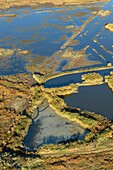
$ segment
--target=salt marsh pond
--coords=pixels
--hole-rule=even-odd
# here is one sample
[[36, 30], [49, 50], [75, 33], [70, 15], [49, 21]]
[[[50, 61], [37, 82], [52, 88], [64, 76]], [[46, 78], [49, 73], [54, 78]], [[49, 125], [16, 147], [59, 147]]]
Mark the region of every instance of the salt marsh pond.
[[65, 98], [66, 103], [70, 106], [75, 107], [79, 107], [83, 109], [83, 110], [87, 110], [103, 115], [103, 116], [109, 118], [107, 119], [113, 120], [113, 93], [106, 84], [105, 84], [98, 86], [94, 86], [80, 87], [78, 91], [78, 93], [73, 94]]
[[29, 149], [36, 149], [40, 146], [41, 146], [45, 144], [56, 144], [62, 142], [68, 141], [83, 140], [85, 136], [88, 132], [86, 129], [86, 131], [78, 125], [76, 125], [70, 122], [66, 119], [64, 119], [54, 113], [52, 109], [46, 104], [48, 103], [44, 103], [39, 107], [38, 114], [34, 120], [33, 118], [33, 121], [29, 129], [28, 133], [25, 138], [23, 142], [25, 146]]
[[[28, 73], [31, 77], [33, 72], [37, 72], [45, 76], [51, 76], [54, 74], [59, 74], [65, 71], [70, 71], [70, 74], [54, 79], [47, 81], [42, 88], [42, 84], [38, 86], [36, 82], [31, 86], [35, 86], [40, 89], [41, 95], [48, 98], [50, 106], [46, 105], [41, 105], [36, 107], [38, 110], [39, 115], [35, 118], [33, 120], [23, 141], [25, 146], [25, 147], [33, 149], [43, 145], [43, 144], [58, 143], [71, 140], [84, 139], [87, 132], [85, 128], [83, 128], [77, 123], [69, 121], [61, 116], [58, 115], [51, 109], [55, 107], [53, 103], [58, 103], [56, 94], [47, 92], [44, 88], [67, 86], [71, 83], [82, 83], [81, 77], [85, 72], [77, 74], [71, 74], [71, 71], [84, 68], [98, 67], [106, 66], [107, 64], [113, 65], [113, 33], [105, 28], [106, 23], [111, 23], [113, 18], [113, 1], [106, 3], [96, 3], [92, 5], [88, 5], [51, 7], [38, 7], [34, 9], [30, 8], [24, 8], [18, 9], [12, 8], [0, 11], [0, 52], [5, 50], [12, 51], [11, 55], [5, 55], [0, 53], [0, 75], [9, 75], [24, 73]], [[67, 97], [64, 99], [70, 107], [77, 107], [101, 114], [111, 120], [113, 119], [112, 108], [112, 102], [113, 97], [112, 93], [105, 83], [104, 85], [89, 87], [79, 87], [79, 92]], [[86, 124], [88, 117], [78, 115], [81, 113], [77, 111], [78, 117], [74, 120], [81, 119], [78, 121], [82, 121], [81, 117], [82, 117]], [[68, 109], [64, 112], [72, 110], [69, 108], [60, 108], [58, 104], [57, 111], [58, 114], [60, 109]], [[29, 52], [25, 54], [18, 53], [18, 49]], [[111, 71], [107, 69], [108, 70], [104, 70], [103, 77]], [[111, 11], [106, 15], [102, 14], [107, 10]], [[58, 98], [63, 104], [65, 106], [61, 98]], [[92, 121], [95, 125], [95, 120], [92, 120], [91, 125]], [[38, 95], [34, 97], [39, 99]], [[53, 99], [51, 103], [51, 98]]]

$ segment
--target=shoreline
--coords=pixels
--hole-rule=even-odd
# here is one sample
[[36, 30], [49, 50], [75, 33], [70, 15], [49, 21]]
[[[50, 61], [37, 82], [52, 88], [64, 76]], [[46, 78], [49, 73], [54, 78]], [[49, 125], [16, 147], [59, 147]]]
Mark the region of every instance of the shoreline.
[[1, 0], [0, 3], [0, 10], [2, 10], [12, 8], [22, 8], [29, 7], [34, 8], [42, 6], [47, 6], [45, 7], [51, 6], [49, 7], [56, 6], [60, 6], [58, 7], [62, 6], [77, 5], [82, 5], [91, 4], [103, 2], [110, 2], [110, 0], [102, 0], [98, 1], [100, 0], [95, 0], [94, 2], [90, 0], [86, 0], [84, 3], [82, 0], [77, 0], [76, 2], [73, 0], [67, 1], [69, 0], [63, 0], [59, 1], [59, 0], [58, 1], [52, 0], [41, 0], [43, 1], [35, 0], [31, 1], [31, 0], [26, 1], [24, 0], [23, 1], [21, 0], [17, 1], [19, 0], [12, 1], [14, 0]]
[[[64, 8], [70, 8], [71, 11], [76, 8], [80, 8], [82, 9], [87, 6], [95, 12], [91, 12], [91, 17], [88, 17], [87, 21], [81, 26], [78, 32], [74, 31], [71, 37], [65, 40], [66, 42], [61, 46], [59, 51], [51, 56], [52, 57], [45, 60], [42, 58], [41, 62], [45, 62], [41, 65], [31, 67], [31, 71], [25, 67], [25, 73], [16, 73], [13, 75], [0, 75], [0, 89], [1, 87], [0, 96], [0, 113], [1, 126], [0, 130], [1, 134], [0, 145], [0, 169], [36, 169], [40, 170], [45, 169], [49, 170], [58, 169], [66, 170], [75, 168], [83, 170], [88, 169], [112, 169], [113, 155], [113, 121], [100, 114], [102, 113], [92, 112], [76, 106], [78, 105], [72, 106], [65, 101], [65, 97], [71, 95], [71, 94], [80, 92], [79, 87], [99, 85], [106, 84], [113, 92], [113, 69], [112, 60], [104, 62], [104, 64], [90, 65], [82, 67], [69, 69], [62, 68], [55, 72], [54, 66], [60, 65], [60, 60], [65, 54], [64, 59], [70, 58], [69, 62], [75, 63], [78, 60], [72, 60], [74, 55], [78, 59], [80, 57], [88, 61], [85, 55], [83, 55], [87, 46], [80, 51], [77, 56], [74, 50], [65, 50], [68, 46], [73, 44], [73, 41], [78, 34], [83, 31], [87, 24], [89, 22], [98, 15], [104, 15], [104, 12], [97, 10], [108, 3], [110, 1], [100, 0], [82, 2], [82, 0], [78, 0], [72, 5], [73, 0], [69, 0], [66, 5], [66, 0], [57, 0], [49, 0], [50, 4], [47, 0], [42, 0], [40, 4], [37, 0], [16, 0], [0, 0], [0, 9], [4, 7], [1, 11], [1, 15], [12, 17], [16, 14], [7, 14], [13, 11], [13, 13], [19, 10], [19, 13], [33, 11], [38, 11], [39, 14], [42, 9], [50, 9], [47, 11], [51, 11], [58, 7], [59, 11]], [[59, 120], [57, 126], [54, 122], [51, 112], [55, 113], [55, 117], [60, 117], [61, 120], [65, 119], [66, 123], [63, 134], [67, 130], [68, 122], [77, 126], [76, 129], [72, 129], [72, 131], [75, 135], [78, 126], [85, 131], [83, 132], [89, 131], [83, 135], [85, 135], [83, 139], [66, 140], [53, 144], [45, 144], [42, 146], [34, 145], [32, 151], [30, 146], [24, 145], [24, 140], [27, 135], [32, 124], [37, 122], [35, 129], [35, 135], [39, 131], [48, 138], [53, 132], [53, 137], [57, 135], [56, 131], [51, 131], [51, 123], [53, 123], [55, 128], [62, 125]], [[49, 80], [62, 77], [66, 78], [74, 79], [74, 73], [78, 79], [73, 82], [75, 83], [68, 83], [68, 85], [57, 87], [49, 87], [45, 85]], [[18, 48], [16, 49], [2, 49], [1, 58], [4, 57], [8, 58], [10, 53], [12, 54], [23, 52]], [[33, 138], [33, 129], [30, 136], [30, 140], [35, 142], [41, 138]], [[27, 58], [27, 51], [29, 56], [30, 51], [24, 50], [23, 55]], [[100, 47], [111, 54], [112, 54], [112, 50], [108, 52], [105, 45]], [[94, 48], [100, 58], [102, 55]], [[109, 94], [107, 101], [112, 101]], [[89, 95], [87, 100], [93, 100]], [[104, 92], [104, 88], [100, 91], [100, 94]], [[101, 45], [97, 40], [97, 46]], [[38, 62], [35, 58], [32, 62]], [[41, 122], [44, 125], [39, 128]], [[104, 105], [110, 108], [107, 103]], [[70, 68], [75, 66], [70, 64]], [[106, 113], [110, 112], [108, 108]], [[40, 111], [40, 117], [37, 116]], [[83, 36], [87, 35], [86, 31]], [[41, 141], [46, 138], [42, 137]], [[76, 75], [80, 73], [80, 77]], [[4, 6], [1, 6], [2, 1]], [[62, 133], [59, 130], [58, 134]], [[58, 59], [58, 62], [54, 62]], [[54, 72], [50, 71], [54, 69]], [[40, 123], [38, 122], [40, 118]], [[70, 56], [70, 52], [72, 52]], [[44, 127], [45, 131], [43, 131]]]

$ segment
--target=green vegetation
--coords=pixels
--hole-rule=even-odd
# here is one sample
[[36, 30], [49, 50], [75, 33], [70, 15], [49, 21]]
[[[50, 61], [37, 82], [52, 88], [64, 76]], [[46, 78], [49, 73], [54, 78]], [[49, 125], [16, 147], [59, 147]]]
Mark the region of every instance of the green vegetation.
[[[35, 72], [32, 77], [39, 83], [36, 83], [31, 77], [24, 75], [0, 77], [0, 149], [0, 169], [36, 169], [41, 170], [48, 169], [46, 170], [62, 169], [60, 170], [79, 169], [84, 170], [89, 169], [93, 170], [106, 169], [110, 170], [113, 169], [113, 123], [102, 116], [91, 112], [82, 110], [79, 108], [72, 108], [66, 104], [63, 98], [67, 95], [69, 95], [78, 91], [79, 86], [96, 85], [103, 83], [103, 77], [99, 74], [93, 71], [102, 70], [113, 69], [111, 62], [107, 66], [86, 68], [70, 71], [65, 71], [54, 75], [53, 72], [61, 62], [63, 56], [69, 62], [68, 67], [63, 66], [63, 69], [67, 69], [82, 66], [82, 61], [85, 66], [96, 62], [85, 60], [87, 55], [85, 53], [90, 44], [84, 48], [78, 51], [75, 51], [69, 47], [75, 43], [75, 38], [79, 33], [83, 38], [83, 34], [87, 36], [88, 31], [86, 30], [82, 35], [82, 30], [98, 15], [106, 16], [110, 14], [110, 11], [105, 11], [99, 13], [99, 8], [91, 7], [89, 4], [88, 9], [89, 13], [86, 12], [85, 16], [87, 19], [78, 29], [76, 25], [64, 26], [68, 29], [72, 28], [73, 32], [71, 38], [67, 37], [67, 41], [63, 44], [58, 52], [46, 60], [45, 57], [31, 55], [31, 58], [35, 58], [30, 62], [32, 67], [32, 61], [39, 66], [30, 70], [38, 70], [42, 72], [37, 74]], [[47, 100], [48, 104], [55, 112], [57, 114], [67, 119], [71, 122], [83, 127], [88, 132], [84, 140], [80, 140], [72, 142], [70, 141], [64, 141], [64, 143], [45, 145], [40, 148], [36, 151], [32, 151], [28, 148], [23, 146], [22, 142], [34, 117], [38, 115], [36, 111], [38, 107], [42, 104], [44, 100]], [[66, 75], [76, 74], [78, 73], [82, 73], [82, 83], [70, 84], [67, 86], [56, 88], [44, 88], [44, 84], [47, 80]], [[28, 5], [36, 7], [38, 4], [37, 0], [32, 1], [30, 0], [26, 1], [10, 0], [0, 0], [0, 8], [7, 8], [17, 6], [23, 6]], [[18, 55], [28, 55], [31, 51], [16, 49], [8, 49], [0, 48], [0, 61], [1, 61], [16, 53]], [[76, 3], [84, 3], [83, 0], [76, 1], [72, 0], [68, 2], [65, 0], [58, 1], [54, 0], [53, 1], [49, 1], [50, 5], [53, 3], [59, 5], [64, 4], [64, 5]], [[105, 76], [105, 81], [112, 90], [113, 92], [113, 73], [111, 72], [109, 76]], [[1, 12], [5, 13], [0, 15], [3, 17], [16, 17], [16, 14], [7, 14], [11, 12], [6, 10]], [[26, 40], [26, 39], [21, 41], [25, 47], [35, 40]], [[82, 17], [81, 13], [72, 11], [70, 16], [75, 15], [74, 17]], [[101, 59], [105, 60], [105, 57], [101, 56], [96, 49], [91, 48]], [[112, 31], [113, 31], [113, 24], [108, 24], [104, 27]], [[56, 13], [65, 13], [65, 9], [61, 7]], [[72, 18], [66, 16], [66, 18], [61, 18], [65, 23]], [[6, 41], [8, 45], [10, 37], [6, 37], [0, 41]], [[62, 29], [64, 28], [58, 24], [54, 27], [66, 32]], [[96, 42], [104, 51], [106, 50], [104, 46]], [[25, 11], [25, 15], [30, 12], [27, 8]], [[48, 0], [42, 0], [42, 3], [48, 3]], [[10, 19], [6, 18], [7, 23], [12, 21]], [[43, 61], [40, 65], [40, 57]], [[45, 10], [40, 12], [50, 12]], [[20, 28], [20, 32], [25, 31]], [[91, 0], [86, 0], [90, 3], [91, 3]], [[49, 26], [48, 22], [45, 26]], [[91, 12], [90, 8], [93, 9]], [[99, 24], [95, 22], [94, 24]], [[15, 12], [16, 10], [11, 11]], [[105, 51], [110, 52], [112, 51]]]
[[[92, 85], [101, 84], [103, 80], [103, 78], [100, 74], [96, 73], [87, 73], [89, 74], [84, 74], [82, 77], [83, 82], [81, 85], [80, 83], [74, 84], [70, 84], [70, 85], [57, 88], [45, 88], [41, 85], [31, 88], [33, 95], [34, 96], [30, 106], [30, 108], [35, 108], [39, 106], [43, 101], [46, 98], [48, 102], [50, 107], [54, 110], [56, 114], [60, 115], [62, 117], [66, 118], [72, 122], [78, 123], [79, 124], [86, 129], [88, 129], [92, 132], [88, 133], [85, 139], [86, 142], [89, 142], [97, 138], [98, 133], [99, 134], [108, 127], [110, 126], [110, 122], [102, 116], [91, 112], [85, 111], [80, 110], [82, 109], [78, 109], [76, 108], [74, 109], [66, 105], [66, 104], [62, 98], [61, 97], [71, 94], [78, 91], [78, 87], [82, 85]], [[45, 82], [46, 78], [42, 75], [39, 75], [38, 73], [38, 80], [37, 77], [37, 73], [35, 79], [36, 80], [37, 80], [39, 84], [43, 84]]]
[[[99, 122], [104, 121], [104, 120], [103, 116], [93, 113], [89, 112], [83, 111], [80, 109], [75, 109], [71, 108], [68, 106], [66, 104], [63, 99], [55, 95], [54, 90], [53, 92], [47, 93], [45, 95], [48, 101], [50, 107], [54, 110], [56, 114], [60, 115], [60, 116], [68, 119], [73, 122], [78, 123], [86, 129], [86, 128], [92, 130], [90, 131], [95, 131], [96, 127], [99, 131], [99, 128], [97, 128], [98, 125], [100, 128]], [[104, 122], [102, 128], [103, 130], [104, 126]], [[106, 118], [105, 120], [107, 121]]]
[[12, 136], [5, 147], [11, 150], [18, 150], [22, 143], [22, 141], [26, 134], [28, 130], [28, 128], [31, 122], [31, 119], [26, 116], [21, 115], [17, 125], [16, 126], [13, 130], [12, 133], [14, 134]]
[[33, 74], [33, 78], [40, 84], [43, 84], [45, 80], [44, 76], [42, 75], [37, 74]]
[[[38, 158], [39, 153], [41, 155], [47, 154], [46, 153], [50, 155], [54, 153], [63, 154], [70, 152], [70, 154], [73, 150], [77, 150], [83, 152], [88, 152], [84, 148], [92, 143], [97, 142], [99, 147], [102, 148], [103, 141], [105, 144], [109, 139], [112, 133], [112, 123], [101, 115], [86, 111], [84, 111], [79, 108], [74, 108], [70, 107], [64, 102], [63, 97], [78, 91], [78, 87], [82, 85], [87, 85], [101, 84], [104, 78], [100, 74], [94, 73], [89, 74], [84, 74], [82, 77], [83, 83], [70, 84], [70, 85], [57, 88], [44, 88], [43, 85], [46, 79], [43, 75], [38, 75], [38, 80], [35, 78], [38, 82], [38, 84], [32, 86], [27, 83], [29, 82], [24, 79], [20, 81], [19, 77], [12, 78], [6, 77], [1, 79], [0, 84], [1, 86], [0, 99], [2, 102], [2, 110], [5, 107], [10, 110], [8, 115], [12, 114], [11, 107], [15, 108], [15, 101], [18, 105], [18, 98], [23, 100], [27, 98], [28, 102], [29, 101], [25, 108], [25, 115], [22, 115], [23, 112], [18, 112], [14, 109], [13, 117], [15, 118], [15, 122], [13, 126], [5, 129], [1, 134], [3, 141], [2, 145], [4, 150], [1, 166], [3, 170], [4, 164], [7, 170], [10, 165], [13, 169], [17, 165], [23, 168], [32, 168], [45, 169], [45, 158]], [[21, 144], [28, 130], [29, 126], [31, 122], [31, 118], [33, 118], [35, 114], [35, 110], [42, 104], [45, 99], [47, 100], [49, 105], [55, 112], [57, 114], [65, 118], [89, 131], [85, 137], [85, 139], [81, 141], [80, 140], [72, 142], [62, 143], [53, 145], [45, 145], [38, 149], [37, 151], [33, 152], [26, 151]], [[9, 99], [7, 102], [7, 97], [10, 93], [16, 95], [17, 95], [17, 99], [16, 98], [9, 107]], [[113, 74], [111, 71], [111, 75], [104, 77], [107, 83], [112, 81]], [[26, 161], [24, 158], [22, 160], [22, 155], [26, 154]], [[8, 164], [6, 157], [8, 160], [10, 157], [12, 161]], [[16, 152], [16, 156], [12, 155]], [[6, 153], [10, 155], [7, 156], [5, 155]], [[24, 164], [27, 160], [27, 165]], [[30, 163], [32, 159], [33, 163]], [[5, 90], [5, 95], [3, 94]], [[8, 150], [9, 152], [4, 152]], [[28, 156], [32, 156], [32, 158]], [[20, 155], [19, 157], [18, 152]], [[5, 118], [4, 121], [5, 122]], [[3, 130], [3, 126], [2, 129]]]
[[87, 73], [91, 71], [93, 72], [103, 70], [108, 70], [113, 68], [112, 64], [110, 62], [108, 65], [99, 67], [96, 67], [92, 68], [94, 67], [87, 68], [83, 68], [78, 70], [66, 71], [60, 73], [54, 74], [47, 76], [45, 75], [43, 83], [44, 83], [49, 80], [55, 78], [66, 75], [69, 75], [74, 74], [87, 72]]
[[82, 80], [84, 81], [83, 84], [87, 84], [96, 85], [101, 84], [103, 81], [103, 77], [98, 73], [92, 72], [94, 73], [90, 73], [82, 75]]
[[71, 94], [75, 92], [79, 92], [78, 91], [79, 84], [78, 83], [76, 84], [70, 84], [67, 86], [65, 86], [57, 88], [46, 88], [44, 89], [46, 93], [54, 93], [55, 95], [56, 97], [56, 95], [59, 96], [63, 96]]
[[110, 72], [110, 75], [105, 76], [105, 81], [111, 89], [113, 92], [113, 72]]
[[33, 99], [29, 102], [29, 106], [27, 108], [27, 113], [31, 116], [32, 115], [33, 117], [33, 114], [36, 108], [38, 108], [38, 107], [43, 101], [45, 97], [44, 97], [42, 89], [42, 86], [38, 86], [38, 85], [34, 87], [32, 87], [31, 86], [30, 91], [31, 99]]

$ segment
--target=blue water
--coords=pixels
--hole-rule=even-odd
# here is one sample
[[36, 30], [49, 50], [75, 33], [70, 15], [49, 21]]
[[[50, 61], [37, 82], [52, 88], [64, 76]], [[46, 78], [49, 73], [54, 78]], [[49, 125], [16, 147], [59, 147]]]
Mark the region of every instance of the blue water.
[[[83, 23], [85, 21], [92, 15], [90, 9], [91, 11], [91, 5], [90, 7], [86, 6], [77, 7], [71, 6], [67, 7], [59, 8], [58, 7], [50, 8], [41, 8], [33, 9], [27, 8], [15, 9], [13, 8], [6, 11], [1, 10], [0, 13], [8, 14], [12, 13], [18, 15], [15, 17], [0, 17], [0, 47], [3, 48], [15, 48], [26, 49], [31, 51], [31, 57], [34, 57], [36, 55], [40, 56], [45, 57], [45, 59], [52, 56], [55, 52], [57, 52], [64, 43], [66, 41], [61, 38], [63, 36], [67, 36], [68, 39], [71, 35], [72, 35], [74, 30], [78, 29]], [[12, 63], [12, 62], [11, 55], [5, 65], [7, 70], [3, 69], [4, 65], [4, 62], [1, 62], [0, 67], [0, 75], [14, 74], [22, 72], [26, 72], [25, 65], [30, 63], [29, 62], [29, 61], [21, 56], [15, 56], [15, 62]], [[57, 68], [57, 71], [62, 71], [63, 67], [69, 62], [65, 63], [67, 62], [63, 58], [60, 64]], [[86, 42], [82, 40], [84, 39], [80, 39], [80, 49], [84, 46], [82, 42]], [[76, 27], [69, 29], [65, 27], [69, 25], [73, 25]], [[79, 12], [84, 12], [84, 14], [80, 16], [75, 16]], [[100, 6], [97, 3], [95, 6], [97, 9], [101, 7], [102, 7], [102, 3]], [[74, 49], [77, 50], [77, 46], [75, 46]], [[10, 69], [7, 68], [12, 68], [12, 72]], [[89, 24], [88, 28], [91, 25]], [[16, 66], [16, 71], [15, 68], [15, 64]], [[41, 60], [40, 62], [37, 63], [41, 63]], [[95, 59], [98, 60], [98, 58]], [[43, 58], [42, 61], [43, 63]]]
[[[75, 50], [79, 50], [83, 48], [88, 45], [90, 45], [89, 46], [86, 52], [87, 56], [88, 59], [94, 61], [98, 61], [102, 63], [103, 64], [107, 63], [108, 61], [112, 63], [113, 65], [113, 57], [112, 59], [113, 53], [112, 55], [113, 50], [112, 46], [113, 42], [113, 33], [108, 30], [105, 29], [105, 24], [108, 23], [112, 23], [113, 19], [113, 11], [112, 4], [113, 6], [113, 1], [112, 1], [106, 5], [105, 6], [103, 9], [104, 10], [111, 10], [112, 13], [110, 15], [103, 17], [101, 15], [97, 15], [85, 28], [75, 39], [80, 41], [80, 44], [75, 45], [73, 48]], [[110, 53], [101, 47], [100, 45], [106, 46], [105, 47], [106, 49], [111, 51]], [[96, 44], [94, 41], [93, 41], [94, 39], [98, 41]], [[102, 55], [105, 59], [102, 58], [98, 55]], [[97, 52], [97, 53], [93, 51], [94, 48]], [[86, 35], [83, 34], [86, 32]]]
[[82, 74], [68, 74], [70, 75], [66, 75], [51, 79], [46, 82], [44, 86], [46, 88], [60, 87], [70, 85], [68, 84], [80, 82], [81, 83], [82, 82], [81, 78]]
[[113, 93], [106, 84], [102, 84], [104, 85], [95, 86], [79, 87], [78, 93], [75, 93], [65, 98], [65, 102], [70, 106], [74, 107], [78, 107], [84, 110], [86, 110], [97, 113], [103, 115], [103, 116], [109, 118], [107, 119], [113, 120], [113, 102], [112, 104], [113, 98]]
[[[14, 47], [18, 48], [27, 49], [31, 50], [33, 54], [34, 53], [43, 56], [50, 56], [56, 51], [60, 49], [60, 46], [65, 42], [59, 38], [65, 34], [69, 36], [73, 35], [70, 31], [65, 28], [65, 26], [70, 25], [76, 24], [78, 27], [82, 25], [82, 22], [77, 18], [71, 17], [71, 14], [75, 12], [77, 10], [75, 9], [69, 10], [61, 9], [66, 11], [60, 13], [56, 11], [62, 10], [58, 8], [49, 8], [51, 9], [29, 10], [30, 13], [26, 14], [23, 12], [25, 12], [23, 8], [20, 13], [17, 9], [17, 12], [15, 11], [18, 15], [19, 16], [15, 17], [9, 22], [7, 20], [11, 18], [5, 17], [0, 20], [0, 31], [1, 29], [0, 40], [1, 38], [0, 46], [5, 47], [11, 48]], [[27, 44], [23, 44], [24, 40], [28, 40], [32, 42]], [[11, 37], [8, 41], [4, 41], [4, 38], [9, 38], [7, 37]], [[85, 19], [83, 15], [83, 20], [87, 20], [87, 16]], [[86, 12], [86, 16], [88, 15]], [[53, 43], [56, 42], [58, 43]]]
[[85, 136], [85, 135], [90, 131], [82, 129], [81, 127], [68, 121], [68, 120], [61, 117], [56, 114], [55, 114], [53, 110], [49, 108], [49, 106], [42, 104], [39, 108], [38, 115], [33, 120], [31, 125], [29, 128], [28, 132], [23, 141], [25, 148], [31, 150], [36, 149], [41, 146], [45, 144], [56, 144], [61, 142], [65, 142], [70, 140], [72, 141], [79, 140], [83, 140]]
[[[7, 13], [18, 14], [14, 17], [0, 17], [0, 48], [15, 48], [26, 49], [31, 51], [31, 56], [32, 58], [36, 56], [37, 62], [36, 66], [38, 67], [38, 64], [42, 62], [48, 58], [55, 54], [66, 41], [61, 38], [64, 36], [70, 38], [74, 30], [76, 30], [92, 15], [91, 11], [96, 11], [92, 8], [99, 9], [108, 9], [112, 10], [113, 0], [109, 3], [98, 3], [92, 6], [91, 5], [87, 6], [78, 6], [80, 7], [72, 6], [60, 8], [56, 7], [52, 8], [41, 8], [33, 9], [27, 8], [15, 9], [13, 8], [6, 11], [1, 10], [0, 13], [9, 14]], [[73, 50], [79, 50], [83, 48], [87, 45], [90, 45], [86, 52], [87, 56], [87, 59], [94, 61], [98, 61], [105, 65], [108, 61], [113, 62], [112, 54], [107, 52], [100, 47], [98, 43], [93, 43], [93, 38], [97, 39], [101, 44], [106, 45], [104, 46], [112, 52], [112, 47], [111, 47], [113, 39], [113, 35], [110, 31], [103, 29], [106, 22], [111, 22], [113, 15], [105, 17], [99, 16], [95, 17], [75, 39], [81, 42], [77, 45], [73, 45]], [[16, 74], [22, 72], [26, 72], [26, 66], [29, 62], [27, 57], [19, 56], [15, 55], [15, 60], [10, 58], [6, 62], [5, 66], [6, 70], [4, 68], [4, 61], [0, 63], [0, 75], [5, 75]], [[69, 63], [65, 58], [60, 59], [60, 54], [59, 57], [59, 63], [53, 71], [61, 72], [65, 66]], [[92, 49], [94, 48], [97, 50], [99, 54], [103, 55], [105, 57], [105, 61], [96, 54]], [[75, 27], [69, 29], [65, 26], [72, 25]], [[42, 61], [38, 58], [38, 56], [43, 58]], [[80, 16], [80, 12], [84, 12], [84, 14]], [[86, 36], [84, 34], [88, 29], [88, 32]], [[94, 24], [98, 21], [98, 25]], [[95, 36], [99, 33], [99, 37]], [[103, 37], [106, 39], [99, 39]], [[108, 41], [110, 43], [104, 43]], [[15, 68], [16, 65], [16, 70]]]
[[[71, 74], [67, 75], [66, 75], [51, 79], [46, 82], [45, 83], [44, 87], [46, 88], [50, 88], [57, 87], [67, 86], [72, 83], [82, 83], [82, 79], [81, 78], [83, 74], [93, 73], [92, 72], [94, 71], [89, 71], [91, 72], [86, 72], [74, 74], [69, 73]], [[112, 70], [113, 72], [113, 69], [107, 69], [109, 70], [105, 70], [95, 71], [97, 73], [98, 73], [104, 77], [104, 76], [109, 75]]]

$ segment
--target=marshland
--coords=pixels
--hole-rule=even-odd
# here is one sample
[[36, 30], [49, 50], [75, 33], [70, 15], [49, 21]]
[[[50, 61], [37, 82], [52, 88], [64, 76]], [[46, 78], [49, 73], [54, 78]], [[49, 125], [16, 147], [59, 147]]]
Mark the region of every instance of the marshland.
[[[0, 5], [0, 123], [0, 168], [3, 169], [61, 169], [71, 169], [76, 167], [78, 169], [103, 169], [101, 168], [113, 169], [112, 161], [113, 151], [113, 147], [112, 143], [113, 137], [113, 109], [112, 105], [113, 93], [113, 13], [113, 1], [96, 1], [92, 2], [88, 0], [86, 2], [78, 1], [77, 2], [64, 0], [60, 2], [44, 0], [40, 4], [38, 0], [30, 1], [5, 1], [1, 0]], [[98, 157], [98, 161], [94, 160]]]

